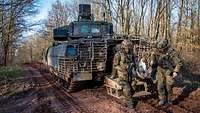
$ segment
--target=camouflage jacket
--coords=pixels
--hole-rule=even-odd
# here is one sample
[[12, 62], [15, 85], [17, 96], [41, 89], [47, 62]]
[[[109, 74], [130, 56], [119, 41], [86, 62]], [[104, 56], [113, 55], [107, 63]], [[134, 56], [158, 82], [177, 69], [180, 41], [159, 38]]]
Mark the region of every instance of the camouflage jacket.
[[123, 53], [125, 52], [119, 51], [115, 54], [113, 61], [113, 65], [114, 67], [115, 68], [119, 70], [119, 69], [125, 71], [123, 70], [127, 70], [129, 67], [129, 66], [133, 65], [131, 66], [136, 66], [136, 59], [135, 61], [136, 58], [134, 54], [130, 52], [127, 54]]
[[169, 70], [171, 72], [179, 72], [182, 65], [182, 61], [181, 61], [179, 56], [178, 55], [175, 51], [174, 49], [170, 48], [169, 48], [167, 52], [163, 54], [162, 53], [154, 52], [151, 54], [151, 59], [150, 66], [153, 68], [159, 67], [163, 69]]

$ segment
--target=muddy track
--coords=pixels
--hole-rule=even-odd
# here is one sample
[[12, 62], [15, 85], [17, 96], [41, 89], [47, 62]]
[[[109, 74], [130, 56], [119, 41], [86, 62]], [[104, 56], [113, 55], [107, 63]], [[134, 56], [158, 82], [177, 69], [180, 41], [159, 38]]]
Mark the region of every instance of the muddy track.
[[[50, 89], [54, 92], [56, 99], [65, 107], [59, 110], [62, 110], [64, 112], [76, 112], [85, 113], [89, 113], [89, 109], [88, 111], [84, 106], [79, 105], [72, 96], [68, 93], [67, 92], [65, 88], [59, 84], [54, 80], [53, 81], [52, 77], [46, 74], [42, 74], [42, 75], [40, 73], [38, 70], [31, 67], [29, 67], [30, 73], [32, 73], [33, 77], [32, 78], [32, 79], [36, 86], [37, 84], [37, 88], [47, 87], [49, 91]], [[45, 98], [44, 94], [42, 94], [38, 97], [41, 98]], [[41, 77], [36, 77], [33, 75], [39, 75], [38, 74], [42, 76], [40, 76]], [[43, 88], [44, 91], [45, 88]]]
[[104, 87], [88, 89], [87, 88], [78, 92], [72, 93], [67, 93], [67, 89], [64, 88], [61, 83], [58, 83], [48, 71], [44, 68], [37, 65], [31, 66], [33, 65], [25, 66], [26, 76], [22, 79], [15, 81], [11, 86], [15, 84], [18, 86], [22, 85], [23, 90], [23, 84], [27, 85], [24, 91], [18, 92], [13, 96], [7, 98], [1, 99], [0, 103], [0, 112], [7, 113], [92, 113], [135, 113], [200, 113], [200, 89], [189, 91], [182, 94], [182, 87], [174, 96], [175, 101], [174, 105], [158, 106], [158, 100], [156, 96], [149, 96], [134, 98], [138, 100], [138, 103], [135, 109], [131, 109], [126, 107], [121, 101], [115, 98], [108, 95]]
[[68, 91], [60, 84], [59, 84], [54, 80], [53, 80], [46, 76], [44, 76], [47, 81], [51, 84], [52, 84], [52, 88], [54, 88], [56, 92], [55, 91], [56, 97], [64, 106], [68, 106], [69, 105], [75, 109], [82, 113], [89, 113], [89, 109], [88, 111], [84, 106], [81, 106], [81, 105], [77, 103], [75, 98], [73, 98], [73, 96], [66, 92]]
[[[85, 106], [82, 106], [74, 101], [75, 100], [72, 95], [68, 94], [70, 93], [65, 93], [67, 92], [63, 86], [59, 84], [56, 84], [55, 81], [54, 81], [47, 76], [44, 76], [44, 77], [49, 83], [53, 84], [53, 88], [55, 89], [57, 97], [58, 100], [66, 106], [69, 104], [74, 106], [72, 107], [75, 109], [76, 109], [81, 112], [89, 112], [89, 110], [85, 109]], [[148, 97], [150, 98], [146, 97], [149, 99], [139, 99], [141, 103], [147, 106], [150, 106], [157, 111], [161, 112], [170, 113], [195, 113], [194, 111], [178, 104], [177, 105], [173, 105], [159, 106], [158, 103], [158, 99], [152, 98], [154, 97]], [[101, 95], [104, 95], [108, 97], [106, 98], [110, 98], [109, 95], [105, 94], [107, 93], [103, 91]], [[119, 104], [122, 104], [118, 101], [115, 101]], [[136, 110], [136, 112], [140, 112], [138, 111]], [[111, 99], [114, 100], [116, 99]]]

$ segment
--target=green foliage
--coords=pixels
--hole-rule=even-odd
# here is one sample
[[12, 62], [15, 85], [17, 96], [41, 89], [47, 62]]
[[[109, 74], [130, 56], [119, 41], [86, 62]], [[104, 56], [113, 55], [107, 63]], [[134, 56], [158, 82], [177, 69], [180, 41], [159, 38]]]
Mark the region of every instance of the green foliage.
[[17, 95], [17, 92], [16, 91], [12, 91], [8, 93], [7, 96], [11, 97]]
[[0, 82], [2, 80], [9, 79], [13, 79], [18, 78], [24, 75], [23, 73], [24, 73], [23, 69], [21, 67], [17, 66], [12, 66], [14, 67], [1, 67], [0, 70]]

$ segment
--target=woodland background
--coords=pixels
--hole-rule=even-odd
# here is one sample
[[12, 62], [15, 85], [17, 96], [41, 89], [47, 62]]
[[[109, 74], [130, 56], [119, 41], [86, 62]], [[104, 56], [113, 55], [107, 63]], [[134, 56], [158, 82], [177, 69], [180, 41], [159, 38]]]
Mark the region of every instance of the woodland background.
[[[197, 66], [198, 57], [200, 52], [199, 48], [200, 46], [200, 0], [87, 0], [86, 2], [92, 3], [92, 12], [95, 16], [95, 20], [103, 20], [108, 21], [113, 23], [115, 33], [119, 33], [123, 35], [137, 35], [146, 36], [152, 39], [156, 39], [159, 37], [168, 37], [171, 41], [174, 47], [183, 55], [186, 60], [188, 58], [193, 59], [189, 62], [195, 62]], [[37, 22], [27, 22], [28, 17], [34, 15], [38, 13], [38, 7], [37, 0], [0, 0], [0, 65], [3, 66], [36, 61], [40, 61], [47, 47], [52, 44], [52, 30], [57, 27], [63, 26], [68, 24], [72, 21], [77, 20], [78, 14], [78, 4], [82, 1], [78, 0], [58, 0], [53, 4], [51, 9], [46, 20]], [[45, 25], [37, 29], [33, 29], [33, 26], [37, 26], [42, 23]], [[30, 31], [36, 31], [30, 36], [26, 36], [25, 34]], [[195, 65], [192, 66], [197, 68]]]

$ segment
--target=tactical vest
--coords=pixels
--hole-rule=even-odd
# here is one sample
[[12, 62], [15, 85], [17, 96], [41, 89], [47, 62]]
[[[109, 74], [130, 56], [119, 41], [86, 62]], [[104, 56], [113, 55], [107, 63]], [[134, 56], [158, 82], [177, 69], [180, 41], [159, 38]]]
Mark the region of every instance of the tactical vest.
[[169, 50], [166, 54], [162, 54], [158, 55], [157, 62], [158, 66], [164, 69], [166, 69], [173, 70], [173, 66], [174, 68], [172, 58], [173, 57], [171, 53], [173, 51]]
[[119, 62], [121, 67], [129, 68], [127, 67], [131, 65], [131, 63], [134, 63], [133, 59], [134, 61], [134, 55], [130, 53], [127, 54], [120, 52], [120, 62]]

